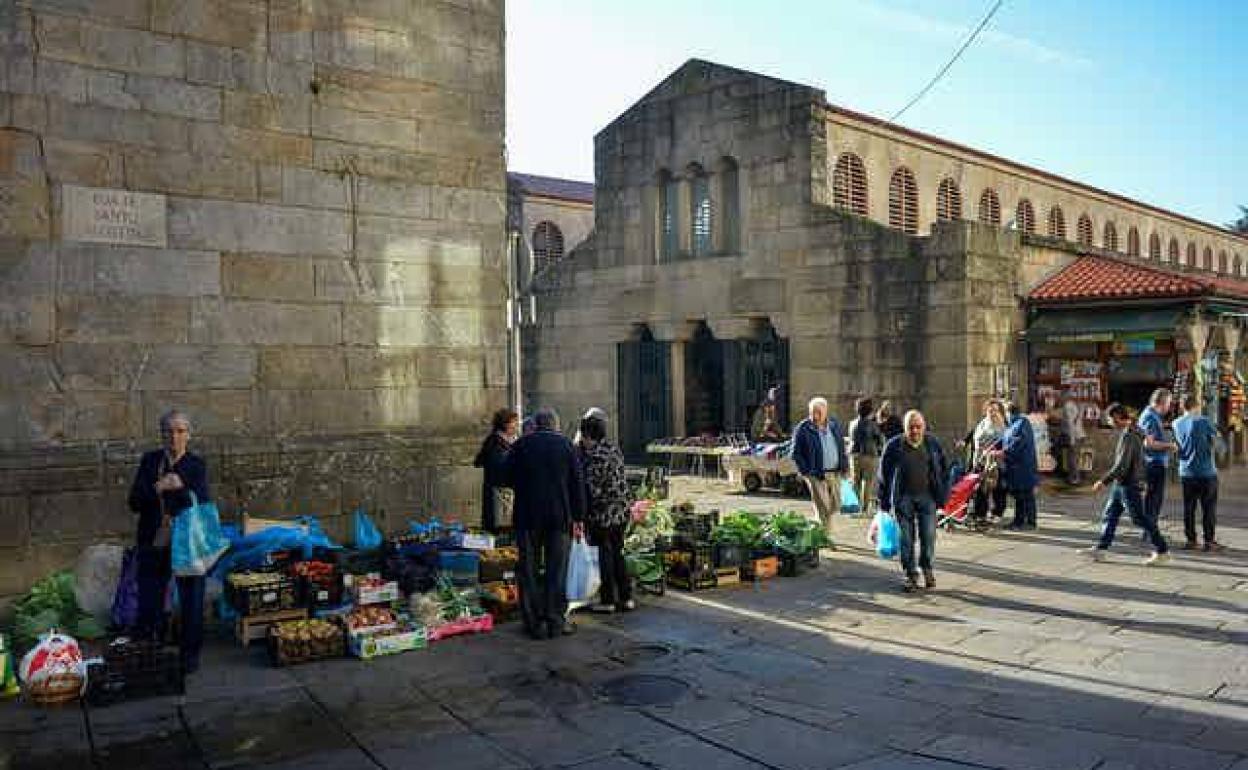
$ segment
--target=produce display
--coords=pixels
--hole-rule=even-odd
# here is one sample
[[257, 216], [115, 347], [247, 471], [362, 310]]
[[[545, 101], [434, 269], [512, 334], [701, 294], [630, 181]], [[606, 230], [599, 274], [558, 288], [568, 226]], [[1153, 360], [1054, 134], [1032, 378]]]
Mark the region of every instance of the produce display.
[[80, 610], [74, 592], [74, 578], [71, 572], [58, 572], [44, 578], [33, 585], [29, 593], [15, 604], [12, 640], [16, 651], [22, 651], [34, 646], [40, 635], [54, 629], [64, 630], [76, 638], [87, 639], [99, 638], [104, 635], [104, 630], [96, 620]]
[[413, 627], [411, 628], [396, 628], [368, 634], [351, 634], [350, 649], [353, 655], [364, 660], [386, 655], [426, 648], [428, 640], [424, 627]]
[[400, 598], [400, 592], [397, 582], [383, 580], [379, 575], [372, 574], [354, 578], [353, 587], [356, 605], [381, 604], [392, 602]]
[[237, 572], [230, 575], [227, 582], [232, 598], [232, 603], [239, 613], [246, 616], [269, 612], [296, 608], [299, 604], [295, 583], [292, 579], [280, 573], [264, 572]]
[[395, 614], [388, 608], [377, 606], [362, 606], [355, 609], [346, 616], [347, 628], [351, 631], [394, 627], [397, 621]]
[[345, 648], [342, 626], [327, 620], [312, 619], [278, 623], [272, 628], [270, 640], [274, 662], [278, 665], [342, 656]]

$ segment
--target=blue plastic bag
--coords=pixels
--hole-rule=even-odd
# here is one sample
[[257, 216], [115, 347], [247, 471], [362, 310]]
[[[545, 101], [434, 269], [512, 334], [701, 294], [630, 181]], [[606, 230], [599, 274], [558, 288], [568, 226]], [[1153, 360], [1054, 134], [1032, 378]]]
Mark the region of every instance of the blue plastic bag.
[[139, 618], [138, 548], [126, 548], [119, 580], [117, 585], [111, 610], [111, 623], [116, 629], [127, 630], [137, 627]]
[[861, 511], [861, 507], [859, 499], [854, 487], [847, 478], [842, 478], [840, 482], [841, 513], [855, 515]]
[[210, 501], [200, 503], [192, 491], [190, 507], [183, 510], [174, 518], [171, 539], [171, 551], [172, 573], [176, 576], [185, 577], [206, 575], [229, 548], [229, 542], [223, 534], [216, 505]]
[[382, 544], [382, 535], [371, 519], [363, 509], [357, 509], [354, 513], [354, 542], [356, 549], [365, 551], [379, 549]]
[[598, 592], [600, 585], [600, 577], [598, 548], [588, 544], [584, 538], [578, 538], [573, 541], [568, 559], [566, 591], [569, 604], [585, 604], [591, 602]]
[[899, 550], [899, 541], [900, 537], [899, 526], [895, 518], [891, 513], [880, 511], [875, 514], [870, 530], [878, 557], [885, 559], [890, 559], [896, 557]]

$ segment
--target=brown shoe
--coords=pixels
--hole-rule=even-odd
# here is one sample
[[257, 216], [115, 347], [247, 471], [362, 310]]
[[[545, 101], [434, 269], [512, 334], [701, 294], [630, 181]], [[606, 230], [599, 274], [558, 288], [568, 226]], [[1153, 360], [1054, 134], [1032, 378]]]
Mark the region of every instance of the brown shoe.
[[1186, 542], [1181, 546], [1181, 550], [1190, 551], [1197, 550], [1199, 546], [1198, 542], [1194, 540], [1190, 540]]
[[1210, 541], [1205, 544], [1204, 549], [1205, 552], [1218, 553], [1222, 552], [1226, 550], [1227, 547], [1215, 541]]
[[923, 571], [924, 577], [924, 585], [925, 589], [934, 589], [936, 586], [936, 582], [933, 571], [928, 569]]

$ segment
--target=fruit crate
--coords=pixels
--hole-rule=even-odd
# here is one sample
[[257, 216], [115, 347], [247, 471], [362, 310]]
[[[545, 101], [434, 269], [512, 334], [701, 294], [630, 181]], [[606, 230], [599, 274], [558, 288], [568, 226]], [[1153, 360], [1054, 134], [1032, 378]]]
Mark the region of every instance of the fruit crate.
[[232, 574], [226, 584], [231, 605], [243, 616], [249, 616], [300, 608], [300, 592], [295, 580], [289, 576], [278, 573], [253, 573]]
[[345, 634], [342, 624], [329, 620], [299, 620], [277, 623], [269, 628], [268, 647], [270, 659], [274, 665], [279, 667], [344, 656], [346, 651]]

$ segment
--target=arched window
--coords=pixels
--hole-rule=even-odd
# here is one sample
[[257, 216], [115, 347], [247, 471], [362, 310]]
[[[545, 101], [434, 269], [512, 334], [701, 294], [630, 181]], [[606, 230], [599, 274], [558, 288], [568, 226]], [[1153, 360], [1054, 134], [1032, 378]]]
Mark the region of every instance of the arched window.
[[1138, 230], [1135, 226], [1131, 226], [1128, 231], [1127, 250], [1128, 255], [1137, 257], [1140, 256], [1140, 238]]
[[1180, 259], [1180, 246], [1177, 238], [1172, 237], [1169, 242], [1167, 252], [1167, 260], [1168, 262], [1177, 264]]
[[721, 232], [719, 241], [721, 250], [728, 253], [738, 252], [740, 245], [739, 169], [737, 162], [732, 157], [725, 157], [721, 159], [719, 170], [720, 182], [719, 219]]
[[1055, 238], [1066, 239], [1066, 228], [1064, 216], [1062, 209], [1055, 204], [1049, 211], [1048, 220], [1048, 235]]
[[709, 178], [700, 166], [694, 165], [689, 170], [690, 207], [689, 216], [691, 253], [695, 256], [702, 256], [710, 253], [713, 249], [713, 237], [712, 206]]
[[939, 184], [937, 199], [937, 221], [954, 221], [962, 218], [962, 200], [960, 190], [956, 182], [950, 178], [946, 178]]
[[1157, 233], [1151, 233], [1149, 240], [1148, 255], [1150, 259], [1160, 261], [1161, 257], [1161, 240]]
[[1204, 250], [1203, 250], [1201, 267], [1205, 270], [1213, 270], [1213, 252], [1210, 246], [1206, 246]]
[[868, 216], [867, 177], [865, 167], [861, 159], [855, 154], [847, 152], [840, 155], [835, 165], [833, 179], [834, 207], [864, 217]]
[[1018, 230], [1027, 234], [1035, 234], [1035, 218], [1034, 209], [1030, 201], [1024, 198], [1019, 201], [1016, 210], [1016, 225]]
[[1218, 255], [1218, 272], [1224, 274], [1227, 272], [1228, 264], [1226, 251], [1220, 251]]
[[1186, 253], [1185, 265], [1192, 268], [1195, 268], [1197, 264], [1197, 245], [1193, 242], [1189, 242]]
[[917, 186], [914, 175], [909, 169], [903, 166], [895, 170], [890, 180], [889, 191], [889, 225], [910, 234], [918, 234], [918, 205]]
[[561, 230], [551, 221], [542, 221], [534, 229], [532, 237], [533, 265], [534, 274], [539, 273], [562, 260], [564, 253], [564, 240]]
[[996, 192], [991, 188], [985, 188], [981, 195], [979, 202], [978, 218], [980, 222], [995, 226], [1001, 226], [1001, 218], [1000, 201]]
[[1115, 226], [1112, 222], [1106, 221], [1103, 232], [1103, 248], [1110, 251], [1118, 251], [1118, 238]]
[[664, 170], [659, 173], [659, 244], [659, 262], [672, 261], [676, 259], [680, 250], [679, 239], [680, 226], [679, 207], [679, 184], [669, 171]]
[[1082, 245], [1090, 247], [1093, 245], [1093, 224], [1089, 216], [1086, 214], [1081, 214], [1077, 222], [1077, 236], [1078, 242]]

